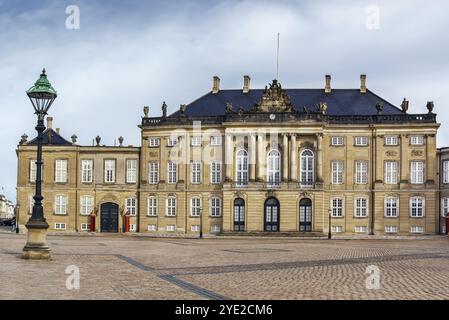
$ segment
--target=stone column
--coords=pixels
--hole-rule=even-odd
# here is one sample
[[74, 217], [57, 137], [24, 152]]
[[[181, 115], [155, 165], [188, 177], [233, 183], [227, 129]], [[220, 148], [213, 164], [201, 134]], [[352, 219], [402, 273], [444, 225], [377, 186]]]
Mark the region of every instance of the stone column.
[[282, 180], [285, 182], [289, 181], [288, 180], [288, 137], [286, 133], [283, 133], [282, 136], [283, 136], [282, 157]]
[[264, 135], [263, 133], [259, 133], [257, 139], [257, 180], [259, 181], [263, 181], [264, 154], [265, 150], [264, 149], [264, 140]]
[[226, 175], [226, 181], [232, 181], [232, 169], [233, 151], [232, 138], [232, 134], [228, 133], [226, 133], [225, 148], [225, 161], [226, 171], [225, 169]]
[[249, 152], [250, 156], [249, 169], [250, 173], [249, 175], [250, 181], [255, 181], [256, 177], [256, 136], [254, 132], [250, 133], [250, 144], [249, 142], [250, 148]]
[[317, 135], [317, 163], [317, 171], [316, 169], [317, 174], [317, 178], [316, 178], [318, 182], [323, 182], [323, 171], [322, 152], [322, 145], [323, 135], [324, 134], [320, 133], [318, 134]]
[[296, 161], [297, 157], [296, 150], [296, 134], [291, 134], [291, 156], [290, 171], [291, 169], [290, 176], [292, 181], [295, 182], [298, 180], [297, 177], [297, 168]]

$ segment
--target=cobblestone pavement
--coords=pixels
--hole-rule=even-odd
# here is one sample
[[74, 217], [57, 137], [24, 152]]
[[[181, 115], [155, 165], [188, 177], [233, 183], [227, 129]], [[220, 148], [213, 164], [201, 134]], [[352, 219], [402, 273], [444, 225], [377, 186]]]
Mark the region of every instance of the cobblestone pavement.
[[[2, 232], [0, 236], [0, 299], [449, 299], [449, 240], [445, 237], [432, 237], [425, 239], [379, 240], [325, 240], [290, 238], [242, 238], [190, 239], [133, 237], [120, 235], [102, 236], [48, 236], [54, 259], [50, 261], [27, 261], [20, 258], [21, 250], [26, 241], [26, 236]], [[80, 290], [67, 290], [65, 269], [72, 264], [80, 268]], [[367, 268], [372, 264], [380, 269], [380, 289], [370, 289], [366, 288]]]

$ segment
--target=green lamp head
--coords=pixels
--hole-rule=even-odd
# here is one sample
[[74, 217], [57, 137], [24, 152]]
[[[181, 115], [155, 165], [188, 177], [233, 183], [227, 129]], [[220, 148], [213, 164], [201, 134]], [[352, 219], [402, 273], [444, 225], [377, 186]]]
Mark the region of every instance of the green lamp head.
[[49, 81], [48, 81], [45, 69], [44, 68], [39, 78], [31, 88], [26, 92], [32, 103], [36, 113], [40, 116], [45, 116], [47, 113], [50, 107], [56, 98], [57, 94], [56, 90], [52, 87]]

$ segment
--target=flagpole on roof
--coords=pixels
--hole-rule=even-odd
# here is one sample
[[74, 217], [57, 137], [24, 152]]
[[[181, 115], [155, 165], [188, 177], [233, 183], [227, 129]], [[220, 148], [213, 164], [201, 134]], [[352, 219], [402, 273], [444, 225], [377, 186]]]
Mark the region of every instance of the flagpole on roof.
[[277, 57], [276, 74], [276, 79], [279, 80], [279, 47], [280, 37], [280, 33], [277, 33]]

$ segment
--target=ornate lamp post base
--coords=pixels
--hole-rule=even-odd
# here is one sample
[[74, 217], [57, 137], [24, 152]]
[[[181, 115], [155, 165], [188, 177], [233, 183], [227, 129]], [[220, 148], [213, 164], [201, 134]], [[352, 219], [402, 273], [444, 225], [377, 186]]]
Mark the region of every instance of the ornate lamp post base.
[[22, 252], [22, 259], [43, 260], [51, 260], [51, 252], [48, 246], [46, 239], [48, 224], [45, 222], [29, 222], [26, 226], [28, 230], [27, 238], [27, 242]]

